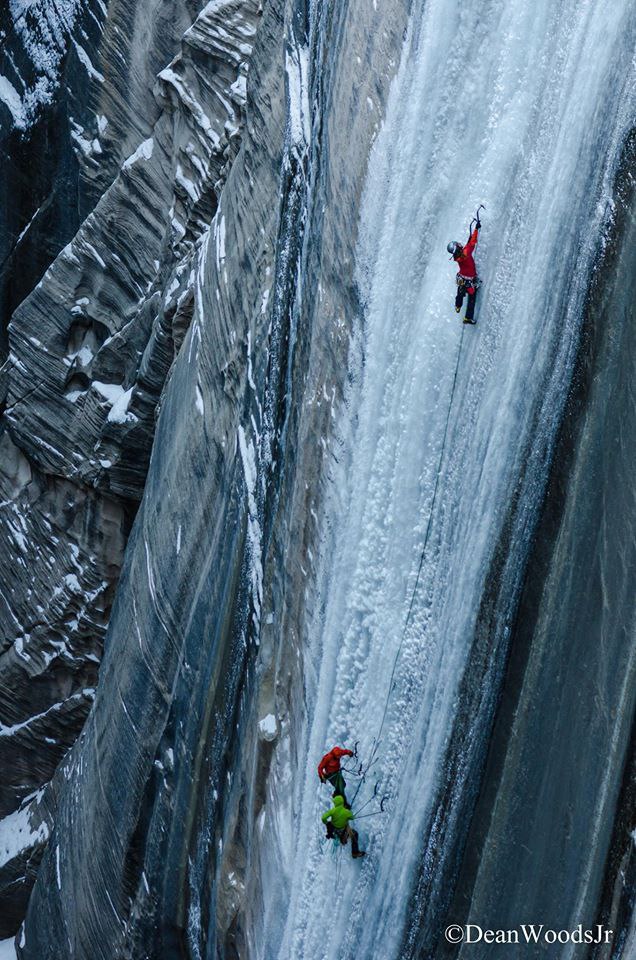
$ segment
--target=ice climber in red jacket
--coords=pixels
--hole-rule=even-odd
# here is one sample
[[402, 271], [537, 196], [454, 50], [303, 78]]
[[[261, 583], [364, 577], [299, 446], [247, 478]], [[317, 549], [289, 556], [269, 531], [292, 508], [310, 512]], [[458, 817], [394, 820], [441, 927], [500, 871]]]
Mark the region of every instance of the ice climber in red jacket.
[[340, 768], [340, 762], [342, 757], [351, 757], [355, 754], [350, 750], [334, 746], [331, 751], [324, 755], [318, 766], [318, 774], [322, 783], [329, 782], [334, 788], [333, 796], [341, 795], [345, 801], [345, 805], [348, 809], [345, 793], [346, 783]]
[[481, 227], [481, 221], [477, 219], [475, 229], [471, 232], [468, 242], [462, 246], [458, 241], [451, 241], [447, 246], [448, 251], [458, 265], [457, 286], [457, 293], [455, 301], [455, 310], [459, 313], [462, 307], [464, 296], [468, 296], [467, 306], [464, 323], [475, 324], [474, 314], [477, 291], [480, 283], [477, 273], [473, 255], [478, 239], [478, 232]]

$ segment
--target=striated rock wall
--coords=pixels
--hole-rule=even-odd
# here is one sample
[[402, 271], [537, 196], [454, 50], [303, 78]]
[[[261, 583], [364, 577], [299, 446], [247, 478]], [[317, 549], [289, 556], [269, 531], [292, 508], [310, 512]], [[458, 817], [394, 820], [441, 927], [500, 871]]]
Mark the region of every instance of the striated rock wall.
[[[215, 0], [207, 4], [183, 38], [180, 51], [160, 73], [156, 90], [157, 105], [150, 112], [141, 101], [144, 72], [170, 41], [171, 31], [163, 32], [150, 58], [145, 44], [152, 44], [153, 31], [135, 46], [135, 33], [148, 21], [161, 33], [161, 21], [151, 4], [137, 10], [138, 26], [130, 25], [130, 101], [117, 122], [122, 135], [128, 110], [143, 118], [130, 137], [157, 113], [152, 133], [134, 151], [83, 226], [13, 316], [9, 329], [10, 354], [2, 375], [4, 414], [0, 429], [0, 566], [3, 643], [0, 654], [1, 751], [5, 774], [0, 792], [0, 815], [17, 810], [33, 822], [19, 849], [7, 843], [4, 859], [0, 839], [0, 898], [6, 894], [0, 936], [14, 931], [20, 921], [30, 888], [20, 873], [39, 858], [52, 819], [40, 830], [40, 792], [81, 730], [93, 698], [102, 646], [127, 537], [144, 487], [159, 401], [168, 375], [191, 320], [201, 238], [216, 210], [219, 193], [239, 149], [245, 102], [245, 83], [259, 9], [256, 0]], [[120, 35], [133, 8], [113, 5], [112, 35]], [[179, 5], [171, 13], [171, 28], [184, 18]]]
[[[285, 829], [285, 777], [279, 769], [266, 781], [275, 740], [278, 766], [294, 748], [289, 732], [302, 710], [302, 627], [318, 599], [311, 577], [317, 510], [342, 441], [332, 437], [334, 412], [346, 395], [345, 369], [358, 308], [353, 271], [359, 196], [369, 151], [397, 60], [408, 4], [315, 6], [272, 0], [264, 5], [248, 79], [249, 98], [244, 136], [216, 208], [218, 186], [233, 155], [233, 122], [226, 125], [230, 146], [216, 152], [181, 134], [187, 96], [180, 63], [162, 71], [159, 90], [167, 104], [150, 142], [109, 191], [54, 269], [61, 271], [57, 293], [34, 292], [31, 309], [44, 316], [77, 267], [94, 281], [89, 292], [74, 286], [72, 306], [52, 324], [59, 349], [74, 329], [79, 336], [50, 364], [36, 346], [28, 358], [49, 380], [43, 388], [65, 396], [62, 426], [46, 452], [37, 443], [39, 389], [25, 402], [26, 374], [10, 399], [11, 432], [47, 470], [64, 470], [119, 503], [134, 503], [144, 481], [134, 470], [149, 432], [143, 414], [153, 408], [144, 360], [156, 350], [169, 368], [143, 498], [126, 551], [93, 709], [77, 743], [58, 769], [50, 795], [56, 819], [19, 942], [21, 957], [92, 957], [249, 956], [259, 945], [258, 890], [268, 877], [259, 860], [258, 836], [268, 815], [268, 829]], [[127, 218], [135, 191], [153, 196], [141, 245], [110, 236], [99, 244], [93, 233], [117, 200]], [[147, 265], [159, 257], [156, 225], [171, 207], [169, 241], [184, 258], [157, 279]], [[234, 11], [243, 24], [255, 24], [256, 6], [213, 2], [207, 14], [222, 13], [224, 31]], [[209, 189], [191, 197], [192, 171], [204, 163], [205, 151], [225, 164], [210, 166]], [[145, 330], [149, 335], [138, 367], [115, 368], [116, 358], [137, 356]], [[158, 135], [176, 96], [172, 143]], [[128, 304], [135, 324], [119, 322], [112, 301]], [[225, 88], [241, 99], [244, 72]], [[88, 438], [73, 425], [85, 422], [102, 427]], [[189, 81], [194, 113], [204, 99]], [[82, 450], [81, 465], [69, 466], [69, 450]], [[201, 17], [185, 43], [203, 35]]]
[[28, 5], [12, 0], [0, 8], [0, 141], [3, 159], [0, 180], [0, 360], [6, 357], [6, 326], [15, 307], [24, 299], [109, 186], [124, 159], [149, 135], [160, 110], [152, 94], [154, 76], [175, 55], [181, 36], [202, 4], [179, 0], [146, 0], [142, 3], [125, 0], [36, 0]]

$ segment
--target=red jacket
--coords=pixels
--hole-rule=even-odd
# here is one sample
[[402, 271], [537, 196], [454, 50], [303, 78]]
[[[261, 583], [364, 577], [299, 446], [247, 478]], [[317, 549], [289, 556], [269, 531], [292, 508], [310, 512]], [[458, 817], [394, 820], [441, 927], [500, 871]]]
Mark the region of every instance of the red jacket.
[[344, 749], [336, 746], [323, 757], [318, 766], [318, 775], [322, 781], [340, 770], [340, 759], [344, 756], [353, 756], [352, 750]]
[[475, 227], [467, 243], [462, 249], [462, 253], [458, 255], [454, 255], [454, 259], [458, 266], [460, 275], [467, 278], [473, 278], [477, 276], [476, 268], [473, 256], [473, 252], [478, 240], [478, 229]]

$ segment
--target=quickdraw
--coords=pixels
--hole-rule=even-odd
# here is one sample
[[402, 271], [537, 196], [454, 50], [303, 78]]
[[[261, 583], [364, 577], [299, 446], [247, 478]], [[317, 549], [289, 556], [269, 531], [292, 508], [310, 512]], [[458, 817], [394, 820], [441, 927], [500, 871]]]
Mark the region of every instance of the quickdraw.
[[362, 785], [366, 782], [366, 778], [371, 768], [380, 760], [380, 756], [377, 753], [377, 748], [379, 745], [379, 741], [377, 741], [373, 748], [370, 761], [368, 762], [366, 766], [361, 762], [359, 765], [357, 774], [353, 775], [359, 779], [359, 782], [351, 802], [352, 807]]
[[369, 813], [358, 816], [356, 813], [355, 819], [356, 821], [362, 819], [379, 815], [387, 812], [385, 809], [385, 803], [388, 801], [389, 797], [388, 795], [384, 795], [380, 801], [380, 805], [378, 809]]

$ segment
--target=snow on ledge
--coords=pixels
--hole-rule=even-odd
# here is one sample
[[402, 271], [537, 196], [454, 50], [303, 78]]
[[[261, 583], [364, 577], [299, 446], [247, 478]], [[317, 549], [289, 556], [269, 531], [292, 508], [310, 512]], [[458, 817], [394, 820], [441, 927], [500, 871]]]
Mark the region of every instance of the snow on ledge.
[[116, 384], [110, 384], [98, 381], [93, 381], [92, 385], [97, 391], [111, 406], [108, 416], [108, 422], [123, 423], [137, 419], [134, 414], [129, 412], [128, 408], [131, 400], [133, 389], [124, 390], [123, 386]]
[[278, 736], [278, 724], [276, 716], [273, 714], [269, 714], [259, 722], [258, 726], [260, 738], [266, 741], [272, 741]]
[[8, 863], [21, 853], [47, 841], [49, 836], [49, 827], [45, 821], [40, 821], [35, 829], [31, 828], [30, 817], [33, 804], [29, 804], [0, 820], [0, 868]]
[[152, 157], [154, 144], [153, 138], [148, 138], [140, 144], [133, 154], [124, 162], [123, 169], [128, 170], [140, 159], [148, 160]]
[[11, 112], [15, 126], [19, 129], [24, 129], [26, 125], [26, 120], [21, 98], [16, 90], [6, 77], [0, 75], [0, 99]]

